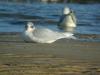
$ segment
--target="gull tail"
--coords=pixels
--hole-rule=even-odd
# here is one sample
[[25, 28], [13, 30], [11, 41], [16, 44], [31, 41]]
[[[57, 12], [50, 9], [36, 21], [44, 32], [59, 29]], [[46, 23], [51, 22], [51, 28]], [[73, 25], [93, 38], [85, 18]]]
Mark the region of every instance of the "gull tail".
[[75, 34], [71, 33], [66, 32], [62, 34], [66, 37], [64, 38], [72, 39], [76, 40], [77, 38], [73, 35]]

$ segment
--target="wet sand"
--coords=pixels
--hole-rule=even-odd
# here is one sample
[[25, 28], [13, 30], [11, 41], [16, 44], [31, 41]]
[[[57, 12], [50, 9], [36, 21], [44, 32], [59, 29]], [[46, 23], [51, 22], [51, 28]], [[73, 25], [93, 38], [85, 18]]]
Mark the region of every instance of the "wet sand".
[[21, 38], [19, 33], [14, 34], [16, 33], [8, 34], [10, 33], [4, 34], [0, 33], [0, 75], [100, 75], [100, 42], [83, 41], [75, 40], [69, 40], [65, 39], [59, 40], [54, 43], [50, 44], [46, 44], [30, 43], [25, 43]]

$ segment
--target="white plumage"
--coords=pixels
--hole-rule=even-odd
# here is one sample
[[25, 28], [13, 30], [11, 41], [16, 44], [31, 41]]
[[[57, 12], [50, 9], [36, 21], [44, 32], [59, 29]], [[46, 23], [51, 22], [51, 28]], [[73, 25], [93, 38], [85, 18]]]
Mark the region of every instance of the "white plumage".
[[75, 38], [72, 33], [64, 32], [59, 32], [51, 30], [47, 28], [36, 28], [33, 24], [32, 22], [28, 22], [27, 26], [26, 27], [24, 32], [23, 33], [24, 40], [28, 42], [32, 42], [45, 43], [52, 43], [59, 39], [64, 38], [70, 38], [75, 39]]
[[74, 13], [70, 8], [66, 7], [64, 7], [63, 13], [61, 17], [60, 18], [59, 22], [58, 23], [58, 27], [61, 29], [66, 29], [68, 27], [76, 27], [76, 18]]

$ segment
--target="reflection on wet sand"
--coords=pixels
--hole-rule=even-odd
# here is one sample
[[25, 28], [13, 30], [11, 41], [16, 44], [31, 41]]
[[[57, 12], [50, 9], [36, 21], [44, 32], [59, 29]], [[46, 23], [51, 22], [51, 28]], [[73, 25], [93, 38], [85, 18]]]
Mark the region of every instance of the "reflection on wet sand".
[[75, 33], [75, 29], [77, 28], [74, 27], [68, 27], [64, 28], [64, 31], [67, 32]]

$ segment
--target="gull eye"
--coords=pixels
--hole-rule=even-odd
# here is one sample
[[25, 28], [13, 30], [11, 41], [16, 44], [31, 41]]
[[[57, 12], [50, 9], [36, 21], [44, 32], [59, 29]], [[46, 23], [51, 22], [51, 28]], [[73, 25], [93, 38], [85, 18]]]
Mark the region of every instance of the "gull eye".
[[30, 26], [30, 28], [33, 28], [33, 26]]

